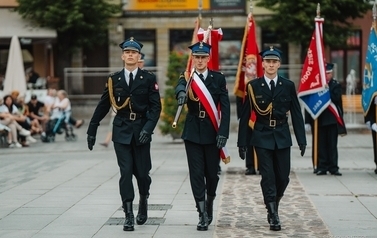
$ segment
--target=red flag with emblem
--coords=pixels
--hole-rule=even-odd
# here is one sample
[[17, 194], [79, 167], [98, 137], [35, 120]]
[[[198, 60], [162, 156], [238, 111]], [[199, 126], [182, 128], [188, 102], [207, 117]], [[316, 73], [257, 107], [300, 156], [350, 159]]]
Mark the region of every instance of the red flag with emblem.
[[241, 49], [237, 73], [235, 81], [234, 94], [238, 97], [244, 98], [246, 90], [246, 84], [251, 80], [257, 77], [263, 76], [263, 72], [262, 61], [256, 40], [256, 27], [254, 19], [251, 13], [249, 13], [246, 23], [245, 28]]

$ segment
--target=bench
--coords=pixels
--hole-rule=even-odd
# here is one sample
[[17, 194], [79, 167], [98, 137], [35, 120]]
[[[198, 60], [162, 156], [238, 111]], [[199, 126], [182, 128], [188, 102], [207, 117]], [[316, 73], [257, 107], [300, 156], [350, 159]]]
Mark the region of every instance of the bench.
[[359, 95], [342, 95], [342, 99], [343, 109], [344, 113], [363, 113], [363, 110], [361, 100], [361, 94], [357, 94]]

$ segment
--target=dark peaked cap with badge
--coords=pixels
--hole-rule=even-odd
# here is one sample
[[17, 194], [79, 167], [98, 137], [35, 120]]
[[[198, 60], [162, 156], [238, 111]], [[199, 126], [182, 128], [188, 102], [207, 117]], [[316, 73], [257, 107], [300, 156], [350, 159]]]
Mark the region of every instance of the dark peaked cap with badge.
[[123, 51], [127, 50], [131, 50], [135, 51], [140, 52], [143, 46], [143, 44], [137, 41], [132, 37], [131, 37], [118, 45], [120, 46], [118, 47], [122, 48]]
[[267, 59], [274, 60], [281, 60], [281, 56], [282, 52], [278, 49], [273, 47], [274, 46], [270, 46], [269, 49], [267, 49], [259, 53], [262, 57], [263, 60]]
[[332, 72], [333, 70], [334, 64], [330, 63], [326, 63], [326, 72]]
[[212, 46], [204, 42], [198, 42], [188, 47], [189, 48], [191, 49], [192, 53], [192, 55], [203, 56], [209, 56], [211, 47]]

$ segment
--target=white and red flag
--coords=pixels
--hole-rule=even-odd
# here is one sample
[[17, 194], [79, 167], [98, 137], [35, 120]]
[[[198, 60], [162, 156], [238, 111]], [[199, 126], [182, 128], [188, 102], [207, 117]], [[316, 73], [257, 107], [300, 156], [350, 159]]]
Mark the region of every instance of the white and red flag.
[[219, 41], [221, 41], [223, 33], [221, 29], [222, 28], [216, 29], [212, 29], [212, 26], [210, 25], [207, 30], [202, 29], [204, 28], [199, 28], [198, 33], [198, 40], [206, 43], [210, 45], [211, 45], [210, 55], [210, 59], [207, 65], [210, 70], [219, 70]]

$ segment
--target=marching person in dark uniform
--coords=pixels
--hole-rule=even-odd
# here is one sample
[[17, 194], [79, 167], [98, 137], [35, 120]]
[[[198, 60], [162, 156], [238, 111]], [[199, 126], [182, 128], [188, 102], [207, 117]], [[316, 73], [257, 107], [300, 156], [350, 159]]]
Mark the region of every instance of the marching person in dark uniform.
[[[343, 175], [339, 172], [338, 161], [338, 151], [337, 147], [338, 141], [338, 135], [346, 135], [346, 127], [339, 125], [335, 116], [330, 110], [329, 108], [326, 108], [320, 115], [317, 119], [318, 121], [318, 137], [317, 144], [318, 158], [317, 175], [326, 175], [328, 170], [332, 175], [340, 176]], [[333, 102], [337, 109], [340, 116], [343, 121], [342, 93], [341, 86], [333, 77], [333, 69], [334, 65], [330, 63], [326, 63], [326, 77], [330, 94], [331, 102]], [[314, 123], [312, 118], [307, 112], [305, 118], [305, 123], [312, 126]]]
[[[210, 70], [207, 67], [211, 46], [203, 42], [199, 42], [189, 47], [192, 51], [192, 57], [195, 70], [191, 75], [198, 78], [202, 86], [201, 90], [196, 92], [192, 85], [186, 90], [186, 86], [187, 82], [183, 72], [181, 75], [179, 81], [175, 89], [178, 105], [182, 105], [187, 103], [188, 110], [182, 135], [185, 144], [192, 192], [195, 200], [197, 209], [199, 213], [199, 222], [197, 226], [197, 230], [207, 230], [213, 219], [213, 204], [219, 179], [218, 174], [218, 169], [220, 157], [220, 150], [225, 146], [229, 134], [230, 118], [230, 105], [226, 81], [225, 77], [222, 73]], [[211, 116], [214, 111], [209, 110], [205, 99], [212, 103], [215, 108], [220, 108], [221, 118], [219, 124], [215, 126], [211, 120]], [[197, 92], [208, 95], [203, 98], [198, 96]]]
[[[301, 152], [301, 157], [305, 154], [306, 144], [304, 122], [296, 92], [296, 88], [293, 82], [278, 75], [277, 72], [280, 66], [281, 56], [280, 51], [272, 47], [260, 53], [263, 60], [264, 76], [251, 81], [247, 84], [246, 99], [239, 123], [238, 140], [239, 154], [241, 158], [245, 158], [249, 139], [251, 136], [251, 143], [255, 148], [259, 163], [259, 170], [262, 177], [261, 186], [263, 194], [264, 202], [268, 211], [267, 219], [270, 224], [270, 230], [276, 231], [281, 230], [281, 226], [278, 214], [278, 206], [280, 201], [289, 182], [291, 149], [292, 141], [288, 120], [288, 115], [291, 116], [292, 123], [297, 142]], [[254, 130], [248, 130], [249, 124]], [[254, 119], [249, 122], [250, 118]], [[255, 116], [251, 117], [255, 112]]]
[[[245, 171], [245, 175], [254, 175], [258, 173], [256, 173], [255, 164], [254, 148], [250, 143], [252, 142], [249, 142], [249, 146], [247, 147], [246, 156], [247, 157], [243, 158], [245, 161], [246, 170]], [[240, 97], [236, 96], [237, 115], [237, 118], [240, 119], [244, 102], [244, 99]], [[248, 130], [252, 130], [249, 127]], [[251, 131], [250, 132], [247, 133], [251, 133]]]
[[365, 122], [368, 127], [372, 132], [373, 150], [374, 160], [376, 167], [376, 168], [374, 171], [376, 175], [377, 173], [377, 138], [376, 140], [377, 132], [377, 118], [376, 113], [377, 97], [374, 97], [372, 102], [366, 115], [365, 116]]
[[117, 112], [113, 122], [113, 135], [112, 139], [121, 175], [119, 183], [122, 204], [126, 217], [123, 230], [128, 231], [134, 231], [134, 226], [133, 201], [135, 196], [132, 179], [133, 175], [136, 177], [140, 196], [138, 213], [136, 219], [138, 225], [144, 224], [147, 219], [147, 202], [151, 181], [149, 174], [151, 167], [151, 159], [150, 150], [151, 136], [160, 116], [161, 108], [160, 96], [155, 75], [136, 66], [140, 57], [140, 52], [143, 45], [131, 37], [119, 45], [123, 52], [121, 57], [124, 62], [124, 69], [110, 75], [105, 89], [91, 119], [87, 133], [88, 148], [92, 150], [95, 144], [97, 128], [102, 120], [107, 114], [112, 106]]

